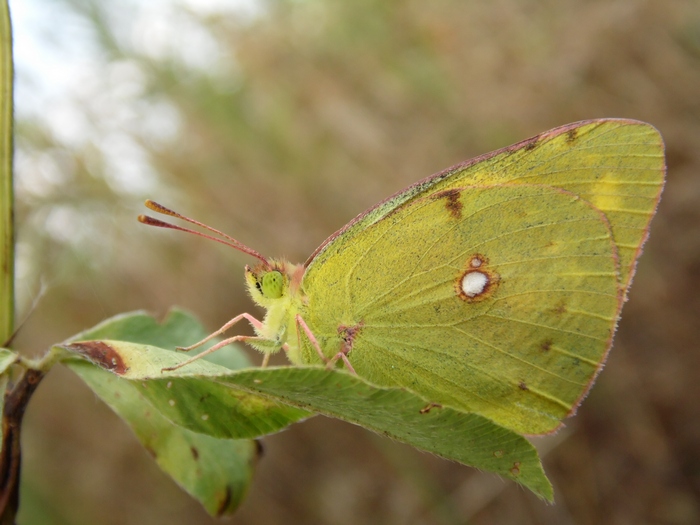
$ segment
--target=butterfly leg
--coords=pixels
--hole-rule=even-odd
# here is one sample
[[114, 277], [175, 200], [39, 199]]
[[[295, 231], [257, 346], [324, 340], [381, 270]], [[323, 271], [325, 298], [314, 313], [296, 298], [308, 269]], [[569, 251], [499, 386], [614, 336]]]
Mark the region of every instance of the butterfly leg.
[[[235, 317], [229, 321], [219, 329], [193, 345], [186, 347], [177, 347], [177, 351], [189, 351], [198, 348], [213, 338], [218, 336], [224, 333], [241, 320], [246, 319], [255, 329], [262, 329], [263, 323], [248, 313], [244, 313]], [[219, 348], [226, 345], [219, 346], [220, 343], [216, 345]]]
[[301, 316], [297, 313], [296, 318], [297, 327], [302, 329], [305, 333], [321, 359], [330, 370], [338, 359], [341, 359], [349, 371], [356, 375], [357, 374], [347, 358], [347, 353], [349, 349], [344, 348], [329, 360], [323, 353], [318, 342], [310, 329]]
[[332, 358], [328, 364], [329, 369], [338, 359], [341, 359], [345, 365], [348, 370], [354, 374], [357, 375], [354, 369], [348, 360], [347, 355], [352, 349], [352, 339], [353, 335], [350, 335], [343, 343], [340, 351]]
[[[319, 356], [324, 363], [328, 363], [329, 361], [327, 357], [323, 353], [318, 342], [310, 329], [303, 319], [298, 313], [295, 318], [297, 326], [297, 332], [300, 327], [304, 332], [305, 332], [309, 340]], [[299, 341], [300, 346], [302, 341]]]
[[[249, 342], [270, 343], [271, 341], [262, 337], [252, 336], [238, 335], [223, 340], [200, 353], [174, 366], [161, 369], [161, 372], [166, 371], [171, 371], [176, 370], [189, 364], [226, 346], [235, 342]], [[207, 340], [211, 338], [212, 337], [208, 337]], [[266, 357], [270, 355], [267, 353]]]
[[349, 361], [346, 353], [345, 348], [339, 352], [335, 356], [330, 359], [327, 365], [327, 368], [332, 368], [332, 367], [338, 359], [341, 359], [348, 370], [355, 375], [357, 374], [352, 366]]

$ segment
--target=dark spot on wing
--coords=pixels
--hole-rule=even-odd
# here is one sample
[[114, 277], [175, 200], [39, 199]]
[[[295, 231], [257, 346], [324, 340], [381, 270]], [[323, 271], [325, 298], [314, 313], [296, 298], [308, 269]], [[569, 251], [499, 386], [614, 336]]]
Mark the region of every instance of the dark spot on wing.
[[522, 390], [525, 391], [529, 390], [529, 389], [526, 383], [524, 383], [526, 382], [521, 380], [519, 383], [518, 387]]
[[567, 307], [564, 301], [563, 300], [559, 302], [559, 303], [553, 310], [553, 312], [557, 315], [561, 315], [567, 312]]
[[433, 197], [436, 199], [445, 199], [445, 207], [453, 218], [459, 220], [462, 216], [463, 203], [459, 200], [460, 192], [458, 189], [450, 189], [436, 193]]
[[566, 139], [567, 143], [571, 144], [576, 141], [576, 140], [578, 136], [578, 128], [574, 128], [567, 131], [566, 135]]
[[197, 448], [193, 446], [191, 446], [190, 449], [190, 451], [192, 455], [195, 460], [198, 460], [199, 456], [199, 452]]
[[551, 348], [553, 344], [553, 342], [551, 339], [547, 339], [540, 344], [540, 350], [544, 352], [548, 352]]

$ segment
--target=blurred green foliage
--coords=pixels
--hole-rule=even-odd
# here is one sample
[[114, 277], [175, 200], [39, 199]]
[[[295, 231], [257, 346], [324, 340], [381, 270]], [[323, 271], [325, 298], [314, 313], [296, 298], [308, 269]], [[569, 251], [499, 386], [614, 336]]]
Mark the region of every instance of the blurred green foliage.
[[[146, 196], [222, 229], [264, 254], [303, 261], [323, 239], [367, 207], [416, 180], [465, 159], [561, 124], [585, 118], [628, 117], [652, 122], [667, 139], [669, 180], [608, 364], [591, 396], [564, 432], [535, 444], [552, 450], [543, 460], [557, 492], [557, 506], [546, 507], [529, 495], [482, 474], [413, 451], [343, 423], [317, 418], [265, 440], [267, 453], [236, 523], [688, 523], [700, 521], [700, 414], [695, 400], [699, 398], [700, 230], [700, 12], [696, 0], [526, 1], [469, 2], [269, 0], [253, 13], [203, 13], [176, 3], [163, 15], [137, 4], [103, 0], [65, 0], [53, 3], [71, 11], [79, 24], [56, 24], [54, 38], [93, 35], [96, 58], [77, 89], [17, 123], [18, 291], [22, 315], [43, 283], [48, 290], [17, 340], [17, 347], [33, 354], [111, 315], [140, 307], [163, 313], [174, 303], [195, 311], [212, 330], [251, 306], [242, 287], [245, 256], [195, 238], [147, 229], [134, 220]], [[26, 419], [25, 469], [33, 484], [26, 487], [23, 523], [207, 523], [206, 513], [161, 474], [121, 423], [69, 372], [60, 369], [49, 375], [36, 394]]]

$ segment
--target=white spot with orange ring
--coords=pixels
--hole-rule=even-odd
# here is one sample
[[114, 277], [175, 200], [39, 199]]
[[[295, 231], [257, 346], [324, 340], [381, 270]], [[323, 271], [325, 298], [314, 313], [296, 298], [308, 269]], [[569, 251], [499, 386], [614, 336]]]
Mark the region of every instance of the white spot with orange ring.
[[489, 278], [487, 274], [477, 271], [473, 271], [465, 274], [462, 279], [461, 286], [462, 290], [467, 297], [472, 298], [482, 294], [485, 290], [489, 283]]

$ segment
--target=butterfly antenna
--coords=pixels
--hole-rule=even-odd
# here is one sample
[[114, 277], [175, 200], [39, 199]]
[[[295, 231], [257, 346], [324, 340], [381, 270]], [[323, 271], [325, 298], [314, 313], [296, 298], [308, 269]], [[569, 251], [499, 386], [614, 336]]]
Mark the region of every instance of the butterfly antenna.
[[155, 212], [177, 218], [200, 227], [216, 234], [223, 238], [223, 239], [187, 228], [179, 226], [156, 219], [146, 215], [138, 215], [139, 222], [147, 225], [172, 229], [189, 233], [215, 241], [233, 248], [250, 255], [262, 261], [265, 266], [270, 268], [270, 264], [266, 258], [256, 251], [250, 248], [234, 238], [214, 228], [176, 212], [151, 200], [145, 200], [145, 206]]

